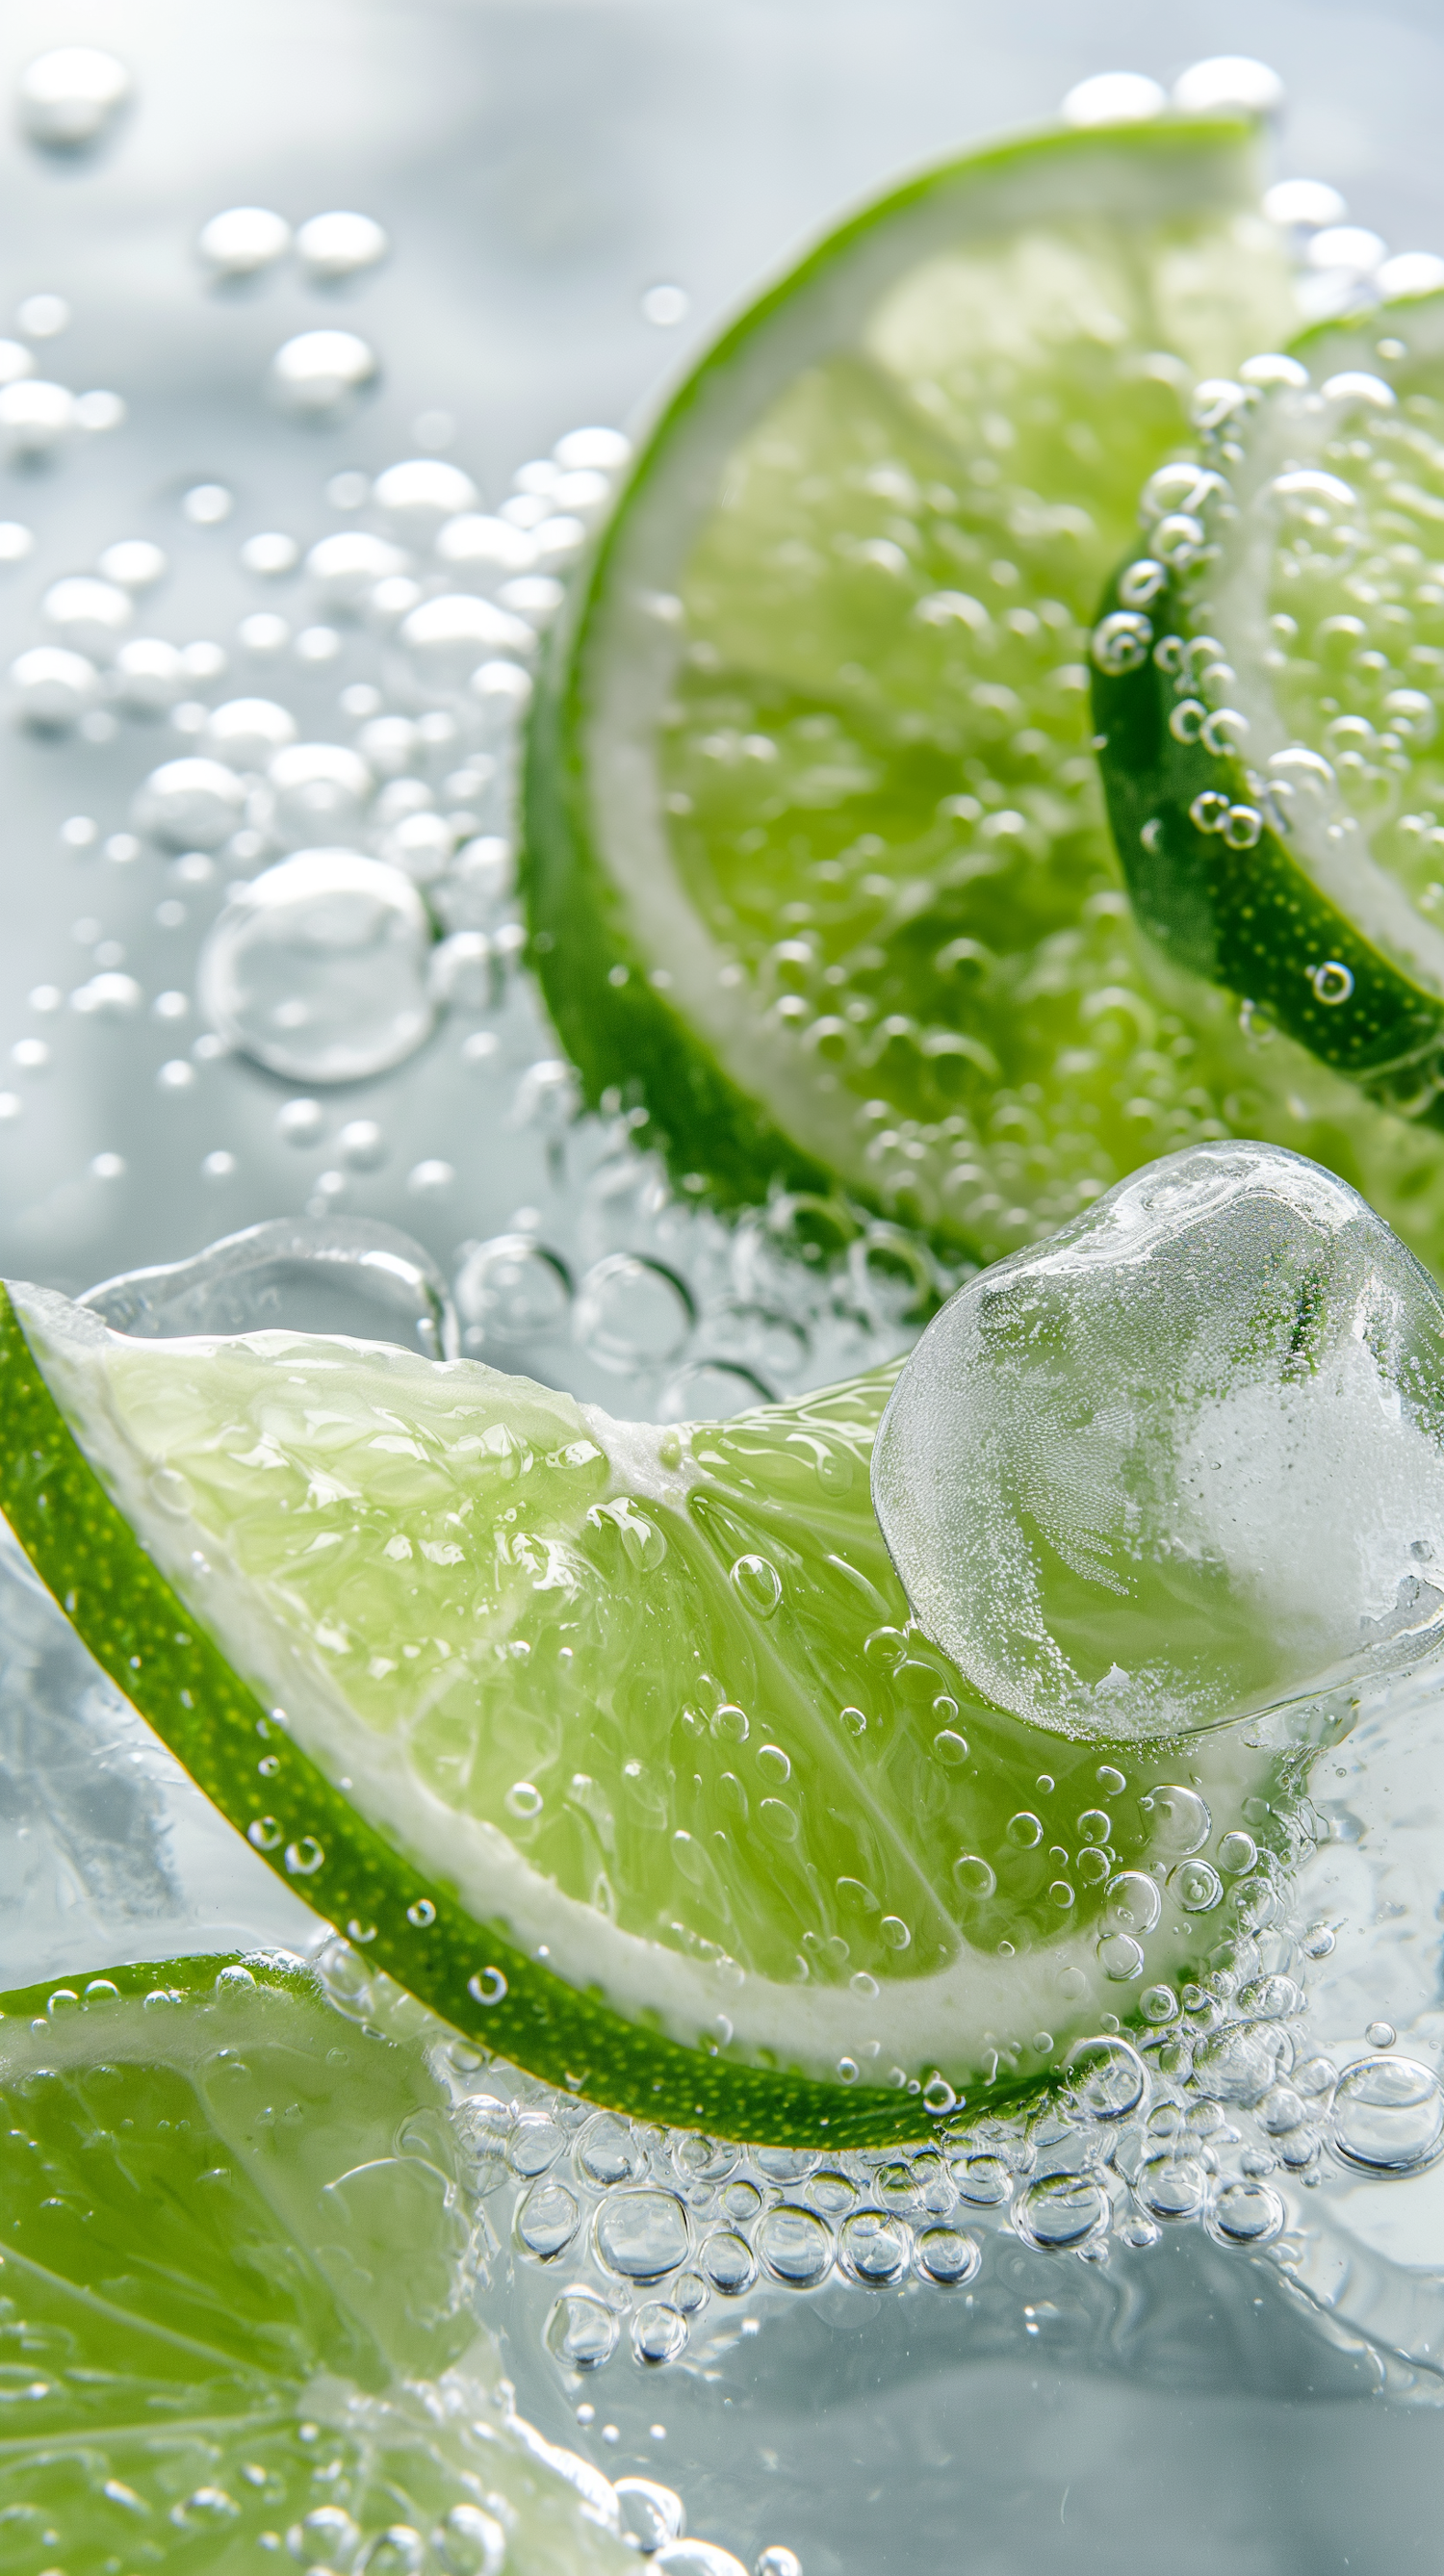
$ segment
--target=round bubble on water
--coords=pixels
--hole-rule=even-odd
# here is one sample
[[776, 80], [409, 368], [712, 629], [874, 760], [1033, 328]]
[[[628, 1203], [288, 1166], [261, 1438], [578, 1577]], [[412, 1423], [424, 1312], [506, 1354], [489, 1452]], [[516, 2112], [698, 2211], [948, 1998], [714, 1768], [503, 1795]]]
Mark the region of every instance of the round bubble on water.
[[305, 571], [319, 598], [329, 612], [361, 617], [378, 582], [407, 572], [411, 556], [393, 541], [372, 531], [349, 529], [336, 531], [316, 542], [306, 557]]
[[466, 1347], [472, 1351], [530, 1340], [534, 1336], [556, 1331], [566, 1321], [571, 1301], [571, 1278], [562, 1258], [524, 1234], [502, 1234], [474, 1248], [466, 1255], [456, 1277], [454, 1292], [458, 1309], [467, 1328]]
[[492, 943], [484, 931], [463, 929], [441, 940], [433, 952], [430, 981], [434, 995], [441, 1005], [464, 1011], [488, 1010], [494, 997], [494, 969]]
[[219, 759], [240, 771], [260, 771], [296, 739], [297, 725], [289, 710], [278, 702], [262, 698], [239, 698], [225, 701], [211, 711], [205, 726], [205, 747]]
[[523, 619], [475, 593], [449, 593], [423, 601], [411, 609], [400, 626], [399, 641], [414, 680], [426, 693], [454, 693], [465, 689], [477, 667], [503, 654], [522, 661], [535, 650], [535, 633]]
[[88, 47], [64, 47], [34, 58], [21, 73], [16, 93], [20, 125], [28, 140], [42, 149], [80, 153], [101, 143], [131, 96], [131, 76], [123, 63], [110, 52]]
[[114, 683], [117, 703], [129, 714], [159, 718], [172, 710], [184, 693], [186, 681], [179, 649], [164, 639], [144, 636], [129, 639], [117, 652], [114, 664]]
[[1404, 2174], [1432, 2161], [1444, 2136], [1444, 2093], [1434, 2072], [1417, 2061], [1392, 2055], [1368, 2057], [1347, 2069], [1336, 2087], [1333, 2109], [1333, 2138], [1336, 2151], [1346, 2163], [1376, 2174]]
[[1270, 220], [1282, 227], [1312, 231], [1343, 223], [1347, 214], [1346, 199], [1330, 183], [1306, 179], [1291, 179], [1277, 182], [1266, 191], [1263, 201], [1264, 211]]
[[104, 549], [98, 559], [97, 569], [104, 580], [132, 593], [152, 588], [164, 578], [168, 569], [168, 559], [163, 549], [152, 540], [139, 538], [117, 540]]
[[472, 478], [457, 465], [433, 456], [404, 460], [385, 469], [377, 478], [372, 491], [373, 503], [389, 527], [412, 544], [429, 543], [445, 520], [477, 508], [479, 496]]
[[[503, 582], [497, 594], [500, 605], [512, 614], [522, 619], [538, 633], [544, 631], [559, 610], [565, 595], [564, 585], [551, 574], [539, 571]], [[537, 533], [538, 547], [548, 531], [562, 523], [549, 521]], [[572, 530], [580, 530], [580, 522], [572, 521], [565, 524]], [[576, 551], [569, 536], [566, 552]], [[582, 541], [578, 533], [576, 545]]]
[[692, 1332], [696, 1312], [689, 1292], [679, 1275], [639, 1255], [619, 1253], [606, 1256], [588, 1271], [579, 1288], [573, 1320], [574, 1336], [607, 1368], [627, 1372], [645, 1365], [661, 1365], [679, 1356]]
[[21, 654], [10, 667], [9, 675], [17, 718], [30, 730], [45, 733], [70, 731], [80, 720], [95, 703], [99, 688], [99, 674], [86, 656], [60, 646], [41, 646]]
[[673, 2490], [643, 2477], [628, 2477], [617, 2480], [615, 2490], [620, 2510], [622, 2531], [643, 2553], [651, 2553], [666, 2542], [680, 2537], [686, 2525], [682, 2500]]
[[444, 1278], [424, 1250], [400, 1230], [376, 1221], [335, 1216], [319, 1221], [273, 1219], [224, 1238], [188, 1260], [118, 1275], [89, 1290], [80, 1302], [96, 1311], [111, 1328], [134, 1338], [166, 1338], [281, 1328], [395, 1342], [434, 1359], [454, 1359], [458, 1350], [455, 1317]]
[[76, 400], [67, 388], [35, 376], [13, 381], [0, 389], [0, 443], [9, 455], [20, 461], [37, 461], [57, 451], [76, 425]]
[[929, 1327], [902, 1372], [875, 1445], [873, 1499], [916, 1619], [988, 1697], [1050, 1728], [1140, 1737], [1210, 1724], [1418, 1652], [1444, 1628], [1444, 1301], [1427, 1275], [1361, 1198], [1328, 1172], [1278, 1148], [1222, 1142], [1184, 1152], [1133, 1175], [1045, 1245], [1002, 1261], [959, 1292]]
[[655, 1418], [663, 1422], [723, 1420], [775, 1400], [772, 1389], [741, 1364], [720, 1360], [698, 1359], [673, 1372], [657, 1400]]
[[585, 425], [566, 432], [557, 442], [552, 454], [562, 471], [595, 470], [615, 475], [627, 462], [631, 453], [631, 443], [625, 434], [615, 428]]
[[279, 750], [268, 764], [267, 783], [272, 803], [272, 827], [284, 840], [313, 840], [317, 833], [335, 834], [355, 828], [372, 794], [372, 776], [360, 754], [349, 746], [324, 743], [292, 743]]
[[203, 757], [186, 757], [158, 766], [143, 783], [134, 801], [133, 816], [137, 828], [169, 848], [210, 850], [221, 846], [240, 821], [245, 805], [245, 789], [235, 771], [223, 762]]
[[236, 285], [256, 280], [274, 269], [284, 259], [292, 243], [291, 227], [284, 217], [272, 209], [247, 204], [224, 209], [207, 220], [196, 238], [196, 254], [212, 284]]
[[308, 283], [318, 287], [343, 285], [373, 272], [388, 256], [390, 245], [385, 229], [374, 219], [362, 213], [337, 210], [316, 215], [299, 226], [294, 239], [295, 256]]
[[1063, 123], [1080, 128], [1147, 121], [1159, 115], [1168, 103], [1161, 85], [1144, 75], [1128, 72], [1094, 74], [1075, 85], [1062, 100], [1059, 113]]
[[40, 615], [57, 640], [99, 662], [109, 662], [134, 620], [134, 606], [128, 591], [116, 583], [91, 575], [68, 575], [51, 584], [43, 595]]
[[504, 581], [532, 571], [538, 554], [533, 537], [500, 518], [475, 511], [463, 511], [442, 523], [435, 540], [435, 557], [458, 577], [490, 590]]
[[433, 811], [416, 811], [400, 818], [382, 837], [379, 854], [402, 869], [419, 884], [433, 885], [445, 872], [453, 852], [454, 834], [447, 820]]
[[399, 872], [349, 849], [301, 851], [236, 890], [205, 941], [198, 966], [198, 997], [207, 1019], [232, 1047], [273, 1071], [303, 1082], [323, 1084], [355, 1080], [383, 1072], [411, 1055], [429, 1034], [435, 1017], [426, 974], [431, 942], [430, 925], [417, 889]]
[[266, 385], [276, 405], [296, 419], [326, 424], [346, 414], [379, 380], [379, 362], [371, 345], [354, 332], [329, 328], [301, 333], [284, 342], [271, 361]]
[[1226, 115], [1233, 113], [1273, 117], [1281, 111], [1285, 97], [1283, 81], [1271, 67], [1250, 57], [1224, 56], [1205, 59], [1187, 68], [1173, 84], [1172, 104], [1181, 114]]

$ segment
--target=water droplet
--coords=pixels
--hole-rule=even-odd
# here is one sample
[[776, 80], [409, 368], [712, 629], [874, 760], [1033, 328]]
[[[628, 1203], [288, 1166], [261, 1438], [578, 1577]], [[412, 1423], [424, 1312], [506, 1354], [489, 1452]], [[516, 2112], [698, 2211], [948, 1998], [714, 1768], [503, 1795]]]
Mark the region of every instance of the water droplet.
[[634, 2316], [631, 2331], [632, 2345], [638, 2359], [646, 2365], [659, 2366], [679, 2358], [687, 2343], [689, 2330], [686, 2318], [676, 2307], [666, 2302], [652, 2301], [641, 2306]]
[[516, 2217], [516, 2233], [527, 2251], [542, 2262], [552, 2260], [571, 2243], [579, 2224], [579, 2208], [573, 2193], [559, 2182], [537, 2183], [521, 2205]]
[[911, 2233], [904, 2220], [872, 2211], [860, 2211], [845, 2219], [839, 2234], [839, 2254], [844, 2270], [866, 2286], [886, 2286], [899, 2280], [908, 2270], [911, 2251]]
[[624, 2537], [629, 2537], [643, 2554], [648, 2554], [681, 2535], [686, 2522], [681, 2498], [661, 2484], [639, 2477], [617, 2479], [615, 2489], [621, 2517], [620, 2527]]
[[595, 2116], [582, 2131], [577, 2148], [578, 2167], [593, 2181], [605, 2187], [634, 2180], [645, 2170], [646, 2152], [629, 2125], [613, 2113], [603, 2112]]
[[497, 1236], [469, 1253], [456, 1277], [455, 1300], [468, 1330], [465, 1344], [473, 1350], [522, 1341], [558, 1330], [566, 1321], [572, 1292], [569, 1274], [561, 1258], [523, 1234]]
[[1100, 1937], [1096, 1946], [1096, 1954], [1106, 1976], [1113, 1982], [1126, 1982], [1141, 1973], [1144, 1963], [1144, 1953], [1138, 1941], [1121, 1932], [1111, 1932]]
[[643, 317], [656, 328], [673, 328], [684, 319], [690, 309], [690, 298], [685, 288], [673, 282], [661, 282], [646, 289], [640, 299]]
[[1251, 1836], [1240, 1829], [1227, 1832], [1219, 1843], [1217, 1857], [1220, 1869], [1227, 1874], [1235, 1876], [1246, 1874], [1255, 1868], [1258, 1856], [1257, 1848]]
[[413, 1928], [420, 1929], [430, 1928], [436, 1921], [437, 1910], [433, 1901], [423, 1897], [413, 1902], [407, 1909], [407, 1921]]
[[1059, 113], [1063, 123], [1079, 128], [1148, 121], [1162, 113], [1167, 103], [1166, 94], [1158, 82], [1144, 75], [1128, 72], [1094, 74], [1071, 87], [1062, 102]]
[[755, 1554], [748, 1554], [736, 1559], [730, 1570], [730, 1579], [739, 1596], [757, 1617], [765, 1619], [773, 1615], [782, 1600], [782, 1582], [777, 1570], [769, 1558]]
[[321, 604], [332, 615], [360, 617], [378, 583], [406, 573], [412, 557], [390, 538], [362, 529], [342, 529], [321, 538], [307, 553], [304, 570]]
[[1207, 2204], [1209, 2185], [1208, 2171], [1197, 2156], [1163, 2151], [1148, 2158], [1141, 2169], [1135, 2191], [1140, 2202], [1155, 2218], [1165, 2221], [1187, 2221], [1199, 2218]]
[[145, 779], [134, 800], [133, 817], [137, 827], [169, 848], [211, 850], [220, 846], [236, 827], [244, 811], [245, 793], [241, 780], [229, 766], [207, 757], [186, 757], [160, 765]]
[[987, 1860], [978, 1855], [963, 1854], [953, 1863], [952, 1874], [955, 1887], [960, 1897], [983, 1902], [994, 1894], [997, 1882], [995, 1872]]
[[286, 256], [291, 244], [291, 228], [283, 216], [271, 209], [244, 205], [224, 209], [207, 220], [196, 237], [196, 255], [212, 283], [231, 286], [256, 279], [273, 269]]
[[503, 1972], [493, 1966], [489, 1966], [468, 1978], [467, 1992], [476, 2003], [487, 2008], [497, 2005], [504, 1999], [508, 1991], [508, 1984]]
[[1064, 2070], [1070, 2095], [1081, 2110], [1094, 2120], [1109, 2121], [1126, 2118], [1141, 2102], [1147, 2080], [1142, 2059], [1129, 2043], [1118, 2037], [1099, 2037], [1080, 2040], [1069, 2053]]
[[479, 495], [469, 475], [456, 465], [432, 456], [403, 461], [386, 468], [377, 478], [373, 492], [375, 505], [390, 526], [412, 543], [429, 543], [443, 522], [459, 514], [476, 509]]
[[325, 1858], [324, 1846], [313, 1836], [305, 1836], [287, 1845], [284, 1864], [291, 1875], [307, 1877], [313, 1875], [323, 1866]]
[[198, 998], [213, 1026], [230, 1044], [270, 1070], [297, 1080], [324, 1083], [354, 1080], [386, 1070], [411, 1055], [431, 1031], [435, 1009], [426, 985], [431, 929], [417, 889], [400, 872], [344, 848], [301, 851], [236, 889], [202, 947], [198, 970]]
[[531, 572], [537, 561], [537, 547], [531, 534], [498, 517], [465, 509], [443, 522], [435, 541], [435, 557], [456, 575], [490, 591], [506, 581]]
[[1193, 2087], [1206, 2099], [1252, 2107], [1293, 2064], [1293, 2044], [1286, 2030], [1274, 2023], [1234, 2022], [1204, 2036], [1195, 2047], [1193, 2062]]
[[398, 637], [413, 679], [428, 697], [455, 695], [466, 690], [478, 668], [501, 656], [524, 662], [536, 648], [533, 630], [525, 621], [489, 599], [472, 592], [453, 592], [429, 599], [411, 609], [402, 622]]
[[1354, 977], [1350, 968], [1340, 961], [1331, 959], [1307, 971], [1316, 999], [1326, 1007], [1336, 1007], [1349, 1000], [1354, 990]]
[[1196, 1913], [1212, 1910], [1221, 1900], [1223, 1889], [1218, 1873], [1204, 1860], [1192, 1859], [1179, 1865], [1170, 1873], [1167, 1884], [1178, 1902], [1187, 1912]]
[[573, 1333], [604, 1366], [624, 1373], [642, 1364], [660, 1365], [679, 1356], [693, 1328], [695, 1313], [690, 1293], [680, 1275], [638, 1255], [616, 1252], [595, 1263], [579, 1285]]
[[1025, 2241], [1045, 2251], [1076, 2250], [1103, 2234], [1108, 2222], [1110, 2206], [1106, 2190], [1089, 2176], [1064, 2173], [1031, 2182], [1014, 2206], [1014, 2226]]
[[161, 638], [139, 637], [124, 642], [116, 653], [114, 667], [116, 701], [126, 713], [146, 717], [159, 717], [171, 712], [188, 686], [179, 648]]
[[11, 666], [9, 676], [14, 693], [16, 718], [29, 730], [43, 735], [70, 731], [95, 702], [100, 681], [94, 665], [83, 655], [60, 647], [41, 646], [21, 654]]
[[1006, 1829], [1009, 1840], [1021, 1848], [1035, 1848], [1042, 1839], [1043, 1827], [1040, 1819], [1030, 1811], [1020, 1811], [1009, 1818]]
[[796, 2205], [784, 2203], [767, 2212], [757, 2227], [758, 2250], [768, 2271], [775, 2279], [795, 2287], [813, 2287], [825, 2277], [833, 2260], [833, 2234], [820, 2217]]
[[420, 2534], [411, 2526], [397, 2523], [388, 2527], [370, 2545], [355, 2566], [354, 2576], [422, 2576], [426, 2555], [425, 2545]]
[[304, 2568], [318, 2567], [324, 2562], [346, 2567], [360, 2546], [363, 2538], [362, 2530], [342, 2507], [324, 2506], [309, 2513], [287, 2532], [288, 2553]]
[[67, 388], [47, 380], [33, 377], [11, 382], [0, 388], [0, 443], [11, 457], [23, 461], [37, 460], [56, 451], [76, 424], [76, 401]]
[[1203, 60], [1184, 71], [1173, 84], [1172, 103], [1175, 109], [1187, 115], [1225, 116], [1233, 112], [1269, 118], [1281, 113], [1285, 98], [1284, 83], [1271, 67], [1250, 57], [1225, 56]]
[[370, 344], [354, 332], [324, 328], [299, 334], [282, 344], [273, 357], [268, 376], [268, 390], [279, 407], [297, 419], [326, 423], [344, 414], [379, 380], [379, 363]]
[[512, 1815], [522, 1821], [530, 1821], [541, 1812], [544, 1804], [542, 1793], [530, 1781], [520, 1780], [511, 1785], [505, 1794], [504, 1804]]
[[1219, 2241], [1230, 2245], [1251, 2246], [1266, 2243], [1281, 2231], [1285, 2214], [1282, 2201], [1274, 2190], [1257, 2179], [1237, 2179], [1224, 2184], [1215, 2197], [1207, 2222], [1209, 2233]]
[[85, 47], [65, 47], [34, 57], [19, 77], [17, 100], [21, 128], [30, 142], [47, 151], [79, 153], [100, 144], [131, 96], [131, 78], [124, 64], [109, 52]]
[[1444, 2094], [1433, 2071], [1416, 2061], [1387, 2054], [1366, 2058], [1345, 2071], [1334, 2095], [1334, 2146], [1348, 2164], [1381, 2174], [1410, 2172], [1432, 2159], [1444, 2134]]
[[1170, 1786], [1159, 1788], [1139, 1799], [1139, 1808], [1148, 1832], [1150, 1848], [1164, 1855], [1190, 1856], [1206, 1845], [1213, 1823], [1205, 1800], [1188, 1787]]
[[958, 2286], [976, 2277], [982, 2259], [975, 2239], [963, 2230], [944, 2225], [926, 2228], [918, 2237], [916, 2249], [919, 2268], [929, 2280], [941, 2286]]
[[384, 228], [373, 218], [358, 212], [332, 211], [308, 219], [297, 230], [294, 243], [295, 255], [308, 283], [321, 287], [345, 284], [374, 270], [388, 257], [390, 243]]
[[100, 663], [109, 662], [132, 624], [135, 609], [128, 592], [117, 584], [89, 575], [72, 575], [51, 584], [42, 597], [41, 616], [58, 642]]
[[207, 752], [236, 771], [260, 771], [279, 753], [296, 741], [297, 725], [290, 711], [275, 701], [262, 698], [237, 698], [218, 705], [207, 718], [204, 739]]
[[690, 2238], [685, 2205], [672, 2194], [655, 2190], [614, 2190], [597, 2212], [594, 2235], [599, 2255], [612, 2270], [629, 2279], [642, 2282], [655, 2281], [681, 2266], [689, 2254]]
[[374, 786], [369, 769], [357, 750], [327, 742], [299, 743], [292, 741], [275, 752], [267, 768], [271, 829], [289, 843], [309, 843], [319, 834], [339, 834], [355, 829]]

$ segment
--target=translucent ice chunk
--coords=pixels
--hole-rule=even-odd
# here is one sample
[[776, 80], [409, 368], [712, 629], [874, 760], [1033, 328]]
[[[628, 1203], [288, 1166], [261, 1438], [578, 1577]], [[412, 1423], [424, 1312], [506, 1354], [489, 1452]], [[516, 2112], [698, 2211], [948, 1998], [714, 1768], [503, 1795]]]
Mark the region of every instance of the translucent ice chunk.
[[1407, 1661], [1444, 1641], [1444, 1299], [1364, 1199], [1326, 1171], [1281, 1149], [1234, 1142], [1205, 1145], [1140, 1170], [1048, 1243], [999, 1262], [949, 1301], [906, 1364], [879, 1432], [872, 1479], [878, 1516], [919, 1624], [993, 1700], [1057, 1731], [1145, 1736], [1207, 1726], [1361, 1669]]

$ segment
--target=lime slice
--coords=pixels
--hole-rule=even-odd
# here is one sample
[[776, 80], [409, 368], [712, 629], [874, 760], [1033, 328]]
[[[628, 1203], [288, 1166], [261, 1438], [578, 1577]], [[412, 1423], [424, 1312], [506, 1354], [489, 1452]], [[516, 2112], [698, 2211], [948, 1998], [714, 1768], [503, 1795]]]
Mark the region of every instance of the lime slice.
[[1211, 1941], [1152, 1877], [1227, 1829], [1270, 1774], [1269, 1757], [1226, 1727], [1184, 1746], [1069, 1740], [986, 1705], [912, 1621], [869, 1496], [870, 1450], [897, 1368], [717, 1426], [634, 1426], [472, 1361], [439, 1366], [397, 1348], [275, 1332], [215, 1341], [128, 1341], [46, 1291], [16, 1289], [0, 1343], [6, 1515], [90, 1647], [256, 1850], [390, 1974], [531, 2072], [633, 2111], [752, 2139], [867, 2143], [919, 2133], [955, 2100], [1035, 2082], [1102, 2016], [1176, 2011], [1160, 1993]]
[[[1444, 743], [1436, 738], [1444, 684], [1444, 301], [1436, 295], [1310, 334], [1292, 355], [1247, 362], [1238, 382], [1203, 388], [1206, 431], [1194, 461], [1167, 465], [1145, 491], [1142, 544], [1113, 585], [1094, 633], [1095, 703], [1113, 829], [1142, 923], [1168, 959], [1238, 996], [1248, 1025], [1278, 1028], [1373, 1100], [1431, 1128], [1444, 1120]], [[1411, 1149], [1418, 1176], [1432, 1191], [1429, 1251], [1438, 1266], [1440, 1146], [1424, 1136]], [[1365, 1152], [1361, 1185], [1378, 1205], [1386, 1198]]]
[[575, 587], [537, 698], [526, 788], [526, 883], [535, 958], [558, 1026], [592, 1097], [643, 1108], [678, 1171], [732, 1201], [758, 1201], [773, 1184], [846, 1191], [987, 1260], [1048, 1233], [1153, 1152], [1225, 1130], [1145, 985], [1099, 812], [1086, 701], [1086, 637], [1101, 584], [1129, 537], [1140, 482], [1188, 437], [1188, 387], [1295, 326], [1281, 239], [1256, 210], [1256, 135], [1245, 125], [1177, 120], [1048, 135], [948, 165], [868, 209], [825, 242], [734, 325], [682, 386], [643, 448], [596, 559]]
[[8, 2576], [75, 2576], [157, 2568], [182, 2576], [243, 2576], [268, 2565], [364, 2570], [371, 2576], [603, 2576], [626, 2565], [611, 2488], [582, 2462], [552, 2449], [505, 2409], [498, 2359], [473, 2312], [467, 2204], [443, 2088], [414, 2032], [358, 2027], [329, 2006], [307, 1976], [256, 1960], [182, 1962], [158, 1988], [153, 1967], [5, 1997], [0, 2012], [0, 2332], [0, 2550]]

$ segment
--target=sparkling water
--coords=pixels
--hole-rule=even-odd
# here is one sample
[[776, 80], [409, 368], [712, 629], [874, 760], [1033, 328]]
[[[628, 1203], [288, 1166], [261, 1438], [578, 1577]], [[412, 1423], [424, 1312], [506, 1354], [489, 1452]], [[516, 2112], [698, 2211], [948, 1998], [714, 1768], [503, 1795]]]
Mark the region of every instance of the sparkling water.
[[[934, 0], [849, 5], [693, 10], [253, 7], [228, 23], [152, 0], [96, 46], [56, 47], [53, 12], [12, 11], [0, 63], [13, 102], [0, 395], [9, 934], [0, 963], [0, 1267], [81, 1295], [129, 1333], [323, 1326], [484, 1356], [639, 1417], [713, 1415], [825, 1382], [905, 1347], [956, 1280], [899, 1228], [779, 1200], [727, 1227], [668, 1182], [620, 1100], [587, 1117], [525, 971], [513, 889], [515, 761], [539, 640], [629, 450], [624, 426], [666, 362], [806, 226], [920, 154], [1067, 102], [1075, 123], [1155, 112], [1167, 83], [1109, 68], [1132, 55], [1168, 73], [1198, 40], [1149, 11], [1048, 12], [1016, 36]], [[1219, 1933], [1208, 1975], [1140, 2035], [1101, 2026], [1045, 2107], [997, 2120], [939, 2102], [915, 2150], [825, 2158], [649, 2129], [556, 2095], [425, 2022], [469, 2161], [478, 2270], [525, 2412], [618, 2480], [626, 2529], [673, 2576], [792, 2576], [933, 2566], [1109, 2568], [1384, 2568], [1433, 2531], [1444, 2251], [1437, 1933], [1444, 1708], [1431, 1686], [1394, 1675], [1358, 1693], [1347, 1732], [1316, 1731], [1289, 1794], [1223, 1832], [1185, 1780], [1169, 1793], [1183, 1903]], [[6, 1984], [190, 1949], [283, 1946], [316, 1958], [341, 2012], [376, 2008], [367, 1970], [221, 1825], [86, 1657], [9, 1542], [0, 1547], [0, 1956]], [[1297, 237], [1314, 311], [1424, 281], [1431, 256], [1350, 221], [1335, 175], [1392, 231], [1427, 205], [1439, 39], [1377, 20], [1358, 60], [1266, 7], [1247, 35], [1281, 60], [1325, 176], [1284, 178], [1271, 210]], [[1259, 63], [1222, 57], [1183, 74], [1182, 104], [1279, 109]]]

